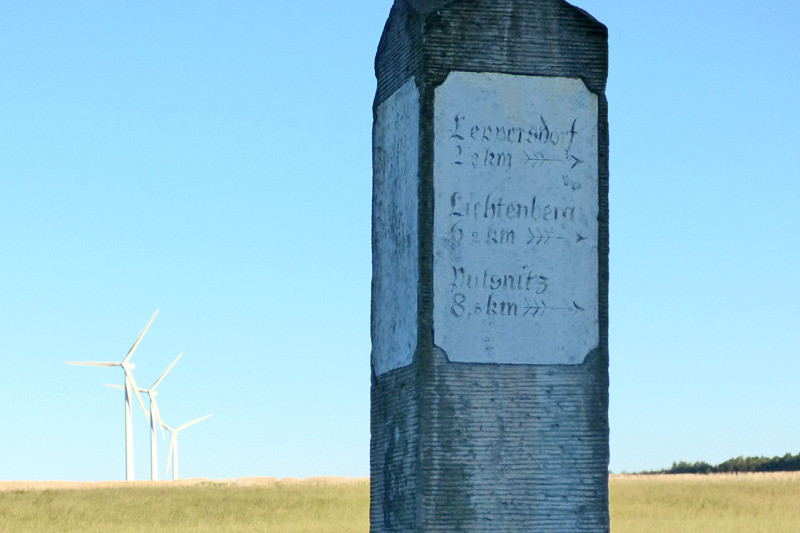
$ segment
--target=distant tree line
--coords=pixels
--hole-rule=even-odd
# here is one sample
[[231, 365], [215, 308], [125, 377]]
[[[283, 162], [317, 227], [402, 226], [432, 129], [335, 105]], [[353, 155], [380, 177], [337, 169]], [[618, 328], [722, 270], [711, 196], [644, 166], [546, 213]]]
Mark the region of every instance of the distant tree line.
[[727, 460], [717, 465], [711, 465], [705, 462], [688, 463], [684, 461], [673, 462], [671, 468], [649, 473], [672, 474], [683, 474], [687, 473], [700, 474], [723, 473], [758, 472], [800, 471], [800, 453], [793, 455], [788, 453], [781, 457], [738, 457]]

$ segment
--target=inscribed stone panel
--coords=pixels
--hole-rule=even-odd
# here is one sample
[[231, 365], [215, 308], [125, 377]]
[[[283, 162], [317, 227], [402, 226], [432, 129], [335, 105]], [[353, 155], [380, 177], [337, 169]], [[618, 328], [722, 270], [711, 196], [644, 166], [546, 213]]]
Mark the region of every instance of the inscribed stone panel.
[[452, 72], [435, 93], [434, 131], [434, 342], [455, 362], [523, 364], [579, 364], [599, 344], [598, 289], [598, 99], [579, 79], [482, 73]]

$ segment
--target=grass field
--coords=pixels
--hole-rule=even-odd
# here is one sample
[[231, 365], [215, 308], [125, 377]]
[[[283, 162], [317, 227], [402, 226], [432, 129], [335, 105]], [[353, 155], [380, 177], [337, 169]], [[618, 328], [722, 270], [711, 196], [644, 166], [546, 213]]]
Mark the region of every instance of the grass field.
[[367, 480], [320, 479], [301, 482], [290, 480], [247, 480], [243, 482], [193, 482], [189, 480], [174, 486], [167, 482], [138, 482], [122, 487], [123, 483], [81, 484], [55, 484], [55, 488], [42, 488], [43, 484], [28, 484], [29, 490], [20, 490], [20, 484], [0, 488], [0, 532], [185, 532], [320, 532], [343, 533], [368, 531], [369, 484]]
[[613, 533], [784, 533], [800, 533], [800, 473], [757, 474], [622, 476], [612, 476], [610, 482], [610, 508]]
[[[98, 532], [181, 531], [204, 532], [368, 532], [369, 480], [315, 479], [303, 481], [252, 478], [229, 482], [188, 480], [175, 484], [168, 482], [101, 483], [93, 484], [0, 482], [0, 532], [52, 532], [77, 531]], [[612, 476], [610, 482], [612, 533], [797, 533], [800, 529], [800, 474], [748, 474], [737, 475]]]

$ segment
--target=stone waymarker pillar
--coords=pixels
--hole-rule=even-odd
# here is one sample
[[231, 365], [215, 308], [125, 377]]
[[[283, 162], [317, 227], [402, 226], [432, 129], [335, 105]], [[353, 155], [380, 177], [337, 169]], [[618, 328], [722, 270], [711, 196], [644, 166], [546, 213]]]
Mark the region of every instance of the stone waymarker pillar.
[[608, 449], [608, 133], [605, 88], [607, 72], [607, 31], [603, 25], [563, 0], [395, 0], [376, 58], [377, 90], [374, 106], [373, 169], [373, 217], [371, 531], [490, 531], [604, 532], [609, 530], [607, 481]]

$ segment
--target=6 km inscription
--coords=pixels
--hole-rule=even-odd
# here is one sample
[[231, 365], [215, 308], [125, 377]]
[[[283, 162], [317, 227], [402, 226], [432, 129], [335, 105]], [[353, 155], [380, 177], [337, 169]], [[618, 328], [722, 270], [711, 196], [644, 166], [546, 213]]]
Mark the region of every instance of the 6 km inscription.
[[435, 92], [434, 193], [434, 341], [452, 361], [515, 364], [578, 364], [599, 343], [597, 251], [597, 99], [579, 80], [454, 72]]

